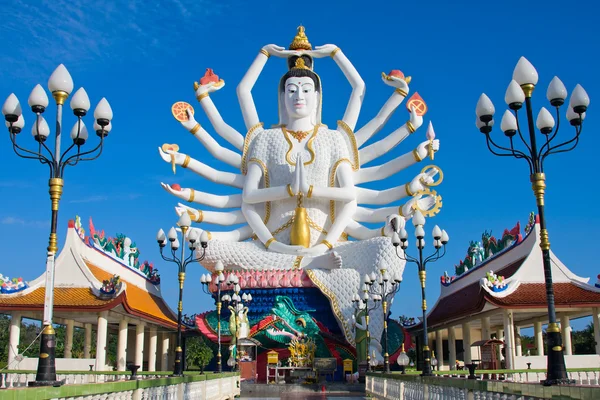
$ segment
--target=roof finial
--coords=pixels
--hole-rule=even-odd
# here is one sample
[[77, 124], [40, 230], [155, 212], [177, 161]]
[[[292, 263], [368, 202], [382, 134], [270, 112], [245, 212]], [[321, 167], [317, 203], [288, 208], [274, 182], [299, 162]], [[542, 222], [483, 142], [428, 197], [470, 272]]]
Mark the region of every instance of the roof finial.
[[289, 50], [312, 50], [312, 46], [308, 40], [306, 35], [304, 26], [300, 25], [297, 29], [297, 33], [289, 47]]

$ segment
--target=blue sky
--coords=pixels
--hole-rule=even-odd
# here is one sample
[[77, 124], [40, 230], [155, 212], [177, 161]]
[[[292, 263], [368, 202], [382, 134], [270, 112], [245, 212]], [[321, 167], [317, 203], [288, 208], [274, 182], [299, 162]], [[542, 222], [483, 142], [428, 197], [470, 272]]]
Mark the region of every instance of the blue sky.
[[[68, 220], [79, 214], [86, 225], [91, 215], [96, 227], [112, 234], [125, 233], [137, 243], [143, 257], [155, 262], [161, 271], [163, 295], [174, 309], [177, 301], [177, 283], [175, 267], [160, 262], [154, 233], [177, 222], [173, 209], [178, 201], [160, 188], [161, 181], [218, 193], [232, 193], [182, 169], [174, 177], [169, 166], [160, 159], [156, 148], [164, 143], [178, 143], [182, 150], [222, 170], [228, 167], [216, 161], [171, 116], [170, 105], [177, 101], [187, 101], [197, 108], [191, 84], [210, 66], [228, 85], [212, 97], [228, 123], [243, 132], [243, 124], [234, 89], [261, 47], [269, 43], [288, 46], [301, 22], [313, 45], [332, 43], [341, 47], [365, 80], [368, 89], [358, 126], [374, 116], [391, 92], [380, 80], [380, 72], [398, 69], [413, 77], [411, 91], [421, 93], [430, 108], [425, 121], [432, 120], [442, 148], [434, 160], [445, 172], [445, 182], [438, 188], [444, 199], [443, 211], [425, 226], [432, 228], [435, 221], [452, 236], [446, 257], [430, 267], [427, 293], [431, 306], [439, 293], [438, 277], [464, 257], [470, 240], [479, 239], [485, 229], [499, 235], [520, 220], [523, 227], [535, 206], [525, 162], [493, 156], [486, 148], [484, 137], [474, 127], [474, 107], [481, 92], [486, 92], [496, 105], [498, 120], [505, 109], [503, 97], [518, 58], [525, 55], [536, 67], [541, 77], [534, 98], [535, 110], [547, 105], [545, 90], [552, 77], [558, 75], [570, 91], [581, 82], [592, 100], [578, 149], [546, 161], [548, 226], [553, 250], [577, 274], [594, 278], [600, 272], [594, 254], [596, 225], [600, 222], [595, 203], [599, 189], [587, 185], [597, 167], [598, 127], [594, 96], [600, 91], [596, 52], [598, 35], [597, 6], [591, 2], [525, 1], [481, 2], [364, 2], [166, 1], [144, 4], [140, 1], [78, 1], [57, 0], [36, 2], [10, 1], [0, 7], [3, 53], [0, 68], [0, 98], [15, 92], [23, 104], [37, 82], [47, 88], [47, 79], [58, 64], [64, 63], [74, 78], [75, 88], [85, 86], [93, 105], [106, 96], [114, 112], [113, 128], [100, 159], [67, 170], [60, 212], [59, 238], [63, 243]], [[43, 273], [49, 226], [50, 207], [45, 166], [15, 156], [6, 133], [0, 151], [0, 186], [3, 194], [0, 212], [0, 242], [5, 244], [0, 273], [32, 279]], [[316, 65], [324, 86], [324, 122], [331, 125], [342, 116], [351, 89], [331, 59], [322, 59]], [[285, 68], [283, 60], [271, 58], [254, 91], [259, 117], [268, 124], [276, 122], [276, 85]], [[400, 300], [394, 305], [393, 315], [419, 316], [420, 300], [415, 266], [407, 266]], [[199, 277], [205, 270], [190, 267], [183, 301], [186, 313], [200, 312], [209, 308], [208, 298], [199, 291]], [[389, 155], [397, 156], [413, 149], [425, 136], [425, 126]], [[401, 185], [420, 171], [416, 166], [372, 188]], [[403, 124], [409, 116], [403, 107], [394, 115], [382, 135]], [[22, 145], [32, 146], [31, 130], [32, 112], [26, 112], [26, 127], [18, 139]], [[68, 130], [76, 119], [66, 111], [63, 123]], [[561, 136], [569, 139], [575, 132], [564, 123]], [[195, 115], [204, 126], [211, 126], [201, 112]], [[498, 128], [494, 132], [498, 140], [504, 139]]]

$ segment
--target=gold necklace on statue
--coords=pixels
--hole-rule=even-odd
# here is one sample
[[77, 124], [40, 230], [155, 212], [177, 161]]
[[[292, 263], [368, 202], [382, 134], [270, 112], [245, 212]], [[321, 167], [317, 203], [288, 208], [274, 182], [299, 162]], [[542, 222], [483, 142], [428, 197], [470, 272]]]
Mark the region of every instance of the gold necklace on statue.
[[298, 143], [299, 143], [308, 136], [311, 131], [291, 131], [284, 128], [286, 127], [282, 127], [283, 130], [288, 133], [298, 141]]

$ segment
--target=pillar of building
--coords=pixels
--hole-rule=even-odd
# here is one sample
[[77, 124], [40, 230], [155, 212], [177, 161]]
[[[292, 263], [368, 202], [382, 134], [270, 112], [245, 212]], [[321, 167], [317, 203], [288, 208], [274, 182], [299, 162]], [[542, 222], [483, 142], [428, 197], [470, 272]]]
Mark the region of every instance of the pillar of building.
[[443, 367], [444, 363], [443, 350], [443, 331], [441, 330], [436, 330], [435, 334], [436, 346], [436, 354], [435, 356], [438, 362], [437, 369], [442, 371]]
[[515, 327], [515, 340], [516, 352], [516, 356], [522, 356], [522, 350], [521, 335], [521, 331], [520, 327]]
[[596, 354], [600, 354], [600, 308], [595, 306], [592, 310], [593, 323], [594, 331], [594, 335], [596, 346], [595, 345], [596, 350]]
[[452, 370], [456, 369], [456, 337], [455, 328], [453, 327], [449, 327], [448, 330], [448, 338], [449, 360], [449, 368]]
[[161, 371], [165, 371], [169, 370], [169, 355], [170, 349], [169, 350], [170, 343], [170, 339], [169, 341], [170, 336], [168, 332], [164, 332], [163, 331], [162, 336], [161, 358], [160, 369]]
[[149, 337], [148, 360], [148, 371], [155, 371], [156, 369], [157, 342], [157, 333], [156, 326], [149, 326]]
[[66, 322], [65, 342], [64, 345], [64, 358], [72, 358], [73, 337], [74, 329], [74, 321], [71, 319], [67, 319]]
[[13, 363], [18, 354], [18, 348], [20, 341], [20, 331], [22, 316], [20, 313], [14, 312], [16, 313], [11, 313], [11, 319], [9, 331], [9, 337], [8, 360], [8, 369], [11, 369], [15, 367]]
[[482, 331], [482, 340], [488, 340], [491, 338], [490, 321], [490, 317], [485, 317], [481, 319]]
[[140, 367], [138, 371], [143, 371], [143, 359], [144, 337], [144, 325], [141, 321], [136, 324], [136, 338], [135, 361], [135, 365], [139, 365]]
[[96, 355], [95, 371], [104, 371], [106, 363], [106, 353], [107, 331], [108, 323], [107, 319], [108, 315], [108, 311], [103, 311], [99, 313], [97, 323]]
[[572, 330], [570, 324], [570, 319], [568, 315], [563, 314], [560, 319], [561, 323], [562, 336], [563, 340], [563, 347], [565, 355], [572, 355], [572, 343], [571, 332]]
[[[501, 327], [497, 327], [496, 330], [495, 335], [496, 333], [496, 339], [500, 340], [504, 340], [502, 328]], [[502, 355], [501, 346], [498, 346], [497, 349], [497, 354], [499, 362], [501, 362], [503, 359], [504, 361], [504, 356]]]
[[470, 323], [467, 322], [462, 324], [463, 343], [464, 355], [464, 361], [465, 365], [468, 364], [472, 364], [471, 349], [470, 345], [471, 345]]
[[542, 326], [542, 322], [538, 321], [534, 323], [534, 329], [535, 343], [537, 350], [537, 355], [543, 356], [544, 354], [544, 346], [543, 337]]
[[512, 369], [514, 364], [513, 360], [513, 353], [514, 349], [513, 336], [511, 333], [514, 329], [513, 330], [512, 314], [511, 310], [504, 309], [503, 311], [504, 337], [505, 346], [504, 344], [505, 354], [505, 369]]
[[84, 358], [90, 358], [91, 354], [91, 350], [92, 330], [92, 325], [91, 323], [87, 323], [83, 326], [85, 327], [84, 350]]
[[119, 323], [118, 341], [117, 354], [117, 371], [126, 371], [127, 353], [128, 331], [128, 318], [123, 316]]

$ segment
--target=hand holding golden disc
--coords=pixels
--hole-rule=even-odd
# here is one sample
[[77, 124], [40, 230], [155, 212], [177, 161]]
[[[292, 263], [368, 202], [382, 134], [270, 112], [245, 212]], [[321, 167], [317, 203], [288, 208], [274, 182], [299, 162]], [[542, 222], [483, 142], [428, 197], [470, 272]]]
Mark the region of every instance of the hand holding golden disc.
[[427, 186], [438, 186], [443, 180], [443, 171], [437, 166], [433, 165], [429, 165], [424, 167], [421, 171], [422, 174], [426, 174], [432, 178], [437, 174], [439, 173], [439, 178], [438, 180], [433, 182], [433, 183], [428, 184], [421, 180], [422, 183]]
[[[440, 210], [442, 206], [442, 197], [434, 190], [428, 188], [417, 192], [413, 197], [415, 200], [413, 204], [412, 203], [412, 208], [421, 212], [424, 216], [428, 217], [432, 217], [436, 215]], [[422, 196], [429, 196], [433, 199], [429, 201], [431, 203], [431, 207], [427, 207], [426, 209], [420, 209], [419, 202]]]

